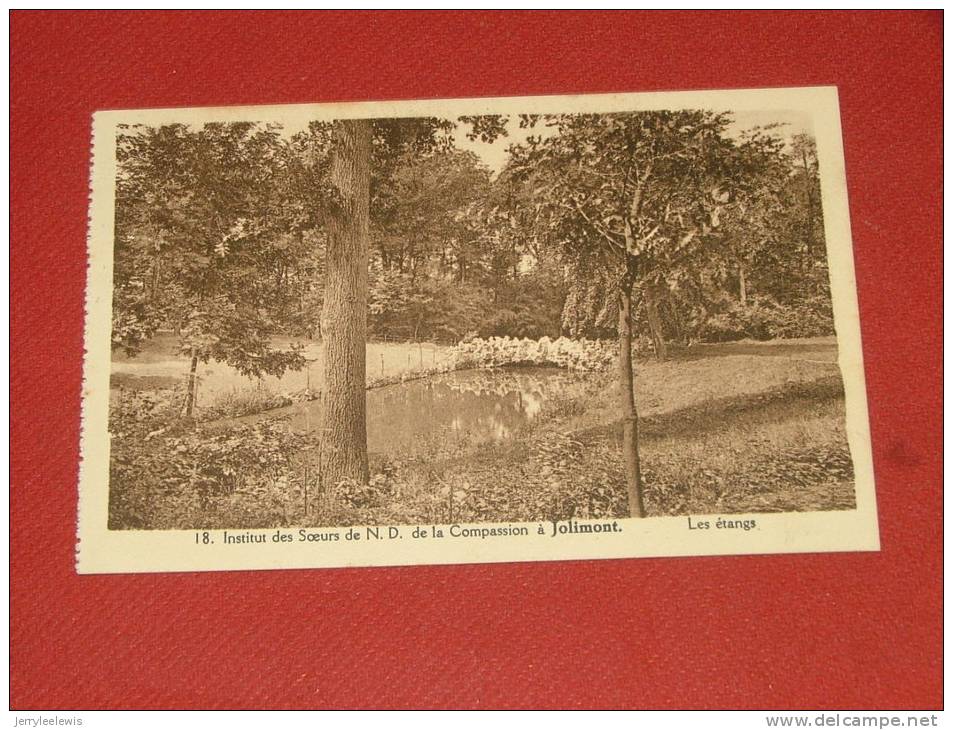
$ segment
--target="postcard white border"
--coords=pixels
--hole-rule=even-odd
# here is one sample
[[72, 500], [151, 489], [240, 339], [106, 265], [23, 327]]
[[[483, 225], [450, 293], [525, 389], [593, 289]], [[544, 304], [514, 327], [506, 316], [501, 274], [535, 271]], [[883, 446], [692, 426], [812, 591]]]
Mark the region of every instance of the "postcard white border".
[[[89, 256], [78, 519], [77, 571], [84, 574], [308, 568], [654, 557], [854, 551], [876, 551], [880, 547], [839, 107], [836, 87], [809, 87], [556, 96], [104, 111], [94, 114], [89, 237]], [[812, 115], [817, 147], [839, 364], [844, 381], [847, 436], [855, 472], [856, 509], [847, 511], [779, 513], [725, 514], [726, 519], [755, 519], [756, 530], [687, 530], [685, 516], [619, 520], [622, 532], [551, 536], [551, 522], [540, 536], [537, 523], [512, 523], [530, 528], [529, 537], [412, 539], [413, 526], [398, 526], [401, 538], [351, 541], [343, 538], [348, 528], [306, 528], [311, 531], [336, 530], [342, 534], [339, 542], [274, 542], [271, 538], [278, 529], [231, 531], [267, 535], [265, 544], [195, 545], [196, 531], [112, 531], [107, 528], [109, 465], [108, 425], [116, 125], [123, 124], [203, 123], [213, 121], [299, 122], [303, 119], [370, 118], [535, 113], [589, 113], [706, 107], [736, 111], [799, 111]], [[297, 528], [283, 528], [279, 531], [297, 535]]]

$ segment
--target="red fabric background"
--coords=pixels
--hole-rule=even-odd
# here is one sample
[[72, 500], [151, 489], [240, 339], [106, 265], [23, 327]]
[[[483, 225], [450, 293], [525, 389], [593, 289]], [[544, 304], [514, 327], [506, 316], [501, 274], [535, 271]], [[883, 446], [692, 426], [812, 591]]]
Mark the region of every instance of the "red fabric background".
[[[11, 701], [14, 708], [267, 708], [371, 707], [902, 708], [941, 706], [941, 145], [942, 13], [625, 14], [589, 13], [61, 13], [13, 12], [11, 23], [12, 284]], [[90, 114], [97, 109], [377, 99], [808, 85], [836, 84], [840, 90], [883, 547], [880, 553], [657, 559], [408, 568], [77, 577], [73, 562], [80, 406]]]

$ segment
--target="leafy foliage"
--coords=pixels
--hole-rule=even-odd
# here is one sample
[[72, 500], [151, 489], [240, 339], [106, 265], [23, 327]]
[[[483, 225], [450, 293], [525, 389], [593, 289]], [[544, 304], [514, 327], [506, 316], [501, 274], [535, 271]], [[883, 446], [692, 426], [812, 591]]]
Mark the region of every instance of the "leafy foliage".
[[[614, 289], [626, 260], [637, 261], [639, 284], [657, 291], [664, 338], [687, 341], [728, 335], [759, 336], [755, 329], [734, 326], [759, 315], [730, 316], [724, 293], [733, 291], [744, 308], [750, 296], [802, 313], [829, 296], [816, 153], [812, 139], [800, 134], [789, 145], [775, 128], [755, 129], [734, 137], [726, 133], [727, 115], [688, 111], [600, 115], [527, 116], [522, 125], [544, 124], [550, 133], [513, 148], [512, 163], [495, 179], [473, 154], [455, 150], [448, 136], [452, 124], [445, 120], [380, 120], [374, 124], [375, 173], [372, 182], [372, 261], [369, 324], [374, 337], [455, 342], [468, 335], [613, 337], [616, 326]], [[181, 333], [183, 349], [201, 359], [221, 359], [254, 374], [300, 366], [292, 351], [275, 355], [268, 342], [274, 333], [319, 335], [324, 251], [323, 211], [334, 207], [334, 192], [328, 181], [332, 129], [320, 122], [289, 139], [277, 128], [244, 123], [125, 128], [119, 136], [113, 344], [133, 354], [161, 328]], [[462, 119], [475, 137], [505, 135], [507, 121], [497, 116]], [[650, 326], [636, 287], [637, 321], [645, 332]]]
[[181, 125], [124, 128], [116, 141], [118, 166], [116, 214], [113, 345], [135, 354], [143, 340], [162, 327], [178, 331], [183, 350], [200, 361], [221, 360], [248, 374], [277, 373], [303, 365], [300, 353], [274, 351], [269, 345], [270, 335], [281, 327], [276, 317], [287, 308], [290, 292], [286, 282], [288, 263], [299, 254], [304, 242], [294, 238], [300, 215], [289, 195], [287, 180], [281, 174], [287, 148], [274, 128], [247, 123], [210, 123], [198, 130]]
[[732, 301], [724, 310], [709, 316], [700, 323], [697, 332], [698, 339], [707, 342], [721, 342], [745, 339], [767, 340], [777, 338], [802, 338], [829, 335], [833, 333], [833, 321], [829, 300], [822, 298], [801, 301], [791, 306], [782, 305], [766, 297], [755, 297], [744, 305]]
[[250, 524], [274, 524], [288, 514], [288, 502], [296, 497], [291, 491], [291, 463], [288, 456], [296, 453], [305, 445], [305, 437], [291, 431], [280, 421], [268, 420], [249, 425], [238, 425], [218, 432], [196, 429], [179, 419], [172, 394], [160, 395], [132, 392], [110, 410], [110, 426], [112, 435], [110, 469], [110, 529], [183, 529], [209, 526], [209, 508], [226, 502], [234, 526]]

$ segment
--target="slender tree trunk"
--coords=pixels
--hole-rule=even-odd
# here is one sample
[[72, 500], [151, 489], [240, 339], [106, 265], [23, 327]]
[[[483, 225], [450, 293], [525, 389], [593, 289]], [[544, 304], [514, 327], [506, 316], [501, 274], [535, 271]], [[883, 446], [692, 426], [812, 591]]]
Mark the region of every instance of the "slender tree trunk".
[[186, 417], [191, 418], [193, 414], [196, 401], [196, 377], [198, 358], [194, 347], [191, 351], [191, 360], [187, 386], [186, 405]]
[[321, 327], [324, 345], [324, 374], [325, 382], [323, 416], [322, 481], [325, 485], [334, 485], [346, 477], [365, 483], [369, 480], [367, 455], [365, 369], [367, 303], [368, 299], [369, 195], [371, 152], [371, 126], [368, 120], [343, 120], [334, 123], [331, 181], [340, 194], [339, 205], [329, 218], [326, 263], [325, 296]]
[[667, 347], [661, 320], [658, 310], [657, 293], [652, 285], [650, 284], [644, 287], [643, 296], [643, 300], [645, 304], [646, 314], [653, 342], [655, 352], [657, 359], [662, 360], [666, 359], [667, 355]]
[[415, 325], [414, 327], [413, 336], [414, 341], [418, 341], [418, 336], [419, 330], [423, 320], [424, 312], [423, 310], [419, 310]]
[[688, 344], [689, 340], [689, 334], [685, 327], [680, 310], [679, 306], [673, 298], [669, 298], [667, 304], [670, 318], [674, 325], [676, 332], [677, 341], [684, 346]]
[[620, 397], [623, 425], [623, 438], [622, 447], [630, 517], [645, 517], [643, 504], [638, 439], [638, 416], [635, 402], [632, 351], [631, 282], [625, 282], [619, 294], [619, 377]]
[[154, 301], [158, 299], [158, 295], [160, 280], [160, 266], [161, 262], [160, 255], [157, 251], [153, 261], [153, 272], [151, 288], [151, 299]]
[[630, 252], [636, 250], [633, 226], [639, 218], [645, 186], [652, 174], [653, 162], [650, 161], [633, 194], [625, 227], [626, 254], [622, 255], [626, 271], [619, 292], [619, 321], [618, 325], [619, 347], [619, 384], [623, 426], [623, 436], [622, 447], [630, 517], [641, 518], [645, 516], [642, 492], [638, 439], [638, 417], [635, 400], [632, 354], [632, 321], [631, 300], [634, 280], [639, 267]]
[[746, 307], [747, 301], [747, 296], [748, 294], [745, 267], [743, 262], [740, 262], [738, 267], [739, 283], [739, 296], [741, 305]]

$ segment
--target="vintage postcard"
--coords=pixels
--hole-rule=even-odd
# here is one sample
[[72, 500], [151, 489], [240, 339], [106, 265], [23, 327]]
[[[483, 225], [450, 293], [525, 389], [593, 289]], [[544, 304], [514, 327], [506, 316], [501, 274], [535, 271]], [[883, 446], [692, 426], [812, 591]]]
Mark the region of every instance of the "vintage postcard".
[[77, 571], [83, 573], [228, 570], [875, 550], [879, 539], [837, 89], [805, 88], [97, 112], [94, 121]]

